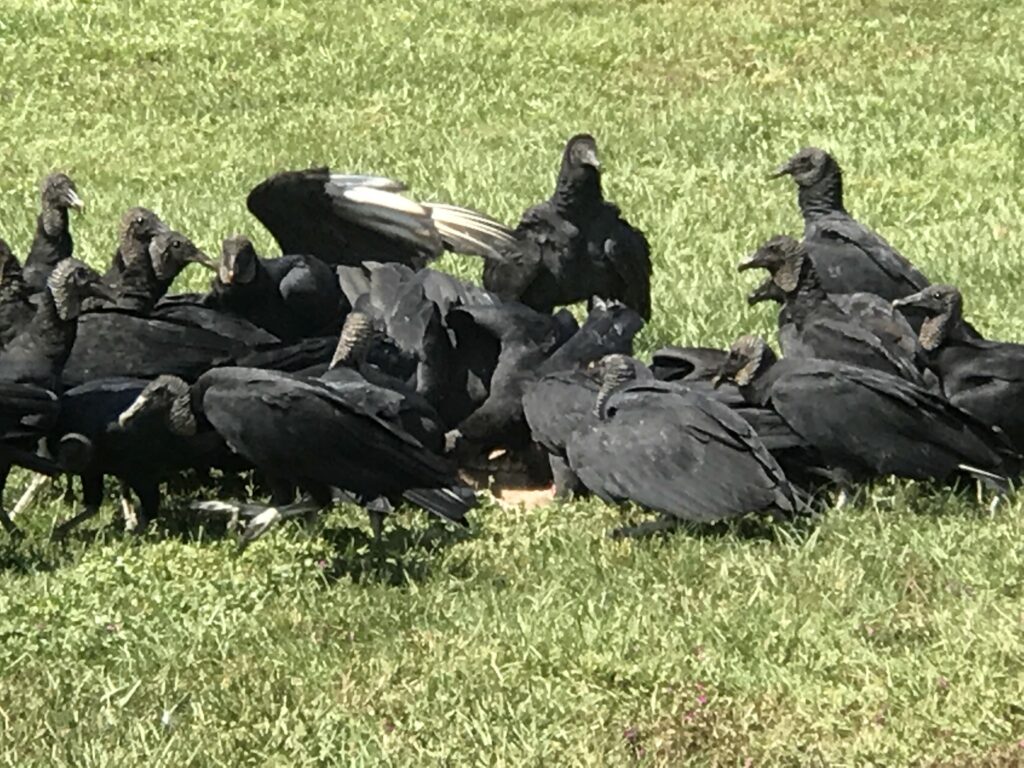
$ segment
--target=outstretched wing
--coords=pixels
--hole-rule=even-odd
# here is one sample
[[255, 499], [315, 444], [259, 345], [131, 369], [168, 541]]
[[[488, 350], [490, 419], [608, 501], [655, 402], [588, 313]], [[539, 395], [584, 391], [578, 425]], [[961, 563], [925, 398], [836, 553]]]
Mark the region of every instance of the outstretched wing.
[[326, 167], [282, 172], [270, 177], [249, 192], [247, 207], [269, 230], [285, 254], [311, 254], [330, 264], [354, 265], [366, 260], [398, 262], [419, 268], [446, 249], [489, 256], [500, 244], [511, 240], [511, 232], [503, 225], [480, 213], [455, 206], [421, 204], [399, 194], [405, 187], [402, 183], [381, 177], [333, 174]]

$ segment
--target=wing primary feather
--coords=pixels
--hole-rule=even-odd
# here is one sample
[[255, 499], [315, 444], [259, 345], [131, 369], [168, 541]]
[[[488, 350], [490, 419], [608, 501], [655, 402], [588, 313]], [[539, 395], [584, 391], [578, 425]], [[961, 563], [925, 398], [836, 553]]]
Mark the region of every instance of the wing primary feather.
[[495, 221], [487, 219], [479, 214], [453, 206], [443, 206], [427, 205], [434, 225], [449, 249], [457, 252], [494, 258], [498, 257], [500, 247], [514, 242], [512, 231]]
[[390, 192], [399, 192], [407, 190], [408, 186], [404, 182], [386, 177], [368, 175], [331, 173], [330, 178], [330, 184], [340, 187], [348, 188], [360, 186], [373, 188]]

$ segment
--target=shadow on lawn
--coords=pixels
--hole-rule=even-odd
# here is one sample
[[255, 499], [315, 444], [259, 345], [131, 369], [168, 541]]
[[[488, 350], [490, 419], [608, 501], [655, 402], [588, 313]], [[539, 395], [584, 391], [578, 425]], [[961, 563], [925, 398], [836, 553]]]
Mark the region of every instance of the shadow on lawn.
[[[427, 579], [439, 553], [451, 545], [471, 538], [473, 533], [436, 522], [427, 527], [411, 529], [387, 522], [380, 541], [374, 541], [367, 531], [353, 526], [340, 527], [320, 524], [312, 535], [329, 546], [331, 553], [323, 567], [324, 578], [332, 585], [340, 581], [375, 582], [399, 587]], [[215, 545], [227, 540], [237, 541], [237, 533], [229, 529], [227, 518], [210, 515], [197, 515], [176, 504], [140, 534], [124, 530], [124, 521], [117, 517], [77, 528], [64, 541], [52, 542], [43, 531], [34, 529], [15, 540], [0, 533], [0, 571], [24, 575], [47, 572], [74, 565], [89, 548], [98, 544], [119, 542], [137, 546], [147, 546], [155, 541], [176, 540], [188, 546]], [[274, 546], [275, 532], [250, 546], [256, 547]], [[299, 522], [291, 521], [280, 526], [285, 535]], [[247, 552], [237, 552], [236, 556], [245, 557]]]
[[330, 544], [335, 555], [325, 569], [324, 576], [331, 585], [345, 579], [356, 583], [374, 582], [400, 587], [412, 582], [421, 583], [427, 579], [439, 553], [451, 545], [470, 539], [473, 535], [470, 531], [453, 528], [437, 522], [424, 529], [409, 529], [396, 526], [386, 527], [379, 541], [375, 541], [364, 530], [352, 527], [326, 528], [320, 532], [320, 538]]

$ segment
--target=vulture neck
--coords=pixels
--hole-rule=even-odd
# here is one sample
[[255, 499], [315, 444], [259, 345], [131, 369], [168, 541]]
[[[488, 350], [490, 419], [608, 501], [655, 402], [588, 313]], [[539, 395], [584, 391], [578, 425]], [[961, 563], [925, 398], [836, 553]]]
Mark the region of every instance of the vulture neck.
[[826, 170], [818, 180], [809, 186], [800, 186], [798, 192], [798, 203], [805, 223], [809, 223], [821, 217], [835, 213], [846, 213], [843, 201], [843, 189], [841, 172], [837, 167]]

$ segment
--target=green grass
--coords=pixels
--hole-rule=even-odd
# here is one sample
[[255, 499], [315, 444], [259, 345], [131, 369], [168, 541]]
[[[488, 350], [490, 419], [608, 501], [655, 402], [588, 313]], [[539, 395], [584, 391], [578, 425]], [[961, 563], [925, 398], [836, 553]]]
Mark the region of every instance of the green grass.
[[[0, 540], [0, 761], [12, 766], [357, 765], [1019, 765], [1024, 753], [1024, 518], [1020, 501], [984, 515], [971, 498], [896, 482], [882, 484], [810, 529], [765, 531], [752, 525], [640, 544], [602, 538], [624, 513], [595, 503], [522, 511], [481, 508], [473, 537], [441, 540], [411, 513], [391, 527], [387, 557], [377, 560], [351, 529], [366, 523], [355, 510], [333, 512], [317, 535], [286, 527], [236, 558], [232, 541], [211, 529], [171, 524], [134, 541], [101, 524], [64, 548], [44, 543], [52, 518], [66, 512], [55, 497], [22, 520], [31, 536], [19, 545]], [[419, 196], [471, 204], [508, 221], [550, 191], [564, 138], [587, 129], [600, 139], [608, 193], [650, 236], [656, 260], [655, 319], [640, 340], [644, 352], [667, 342], [724, 344], [743, 331], [771, 329], [770, 312], [747, 309], [733, 264], [765, 237], [801, 228], [792, 188], [763, 174], [803, 144], [833, 149], [847, 171], [848, 204], [934, 278], [962, 286], [970, 319], [995, 338], [1021, 338], [1024, 152], [1021, 136], [1024, 6], [1004, 1], [597, 2], [384, 0], [376, 3], [142, 2], [5, 0], [1, 17], [0, 232], [24, 255], [34, 222], [36, 180], [54, 167], [71, 171], [89, 208], [73, 225], [80, 255], [100, 265], [112, 254], [117, 216], [128, 205], [147, 204], [212, 252], [231, 231], [249, 232], [268, 251], [272, 242], [244, 209], [245, 192], [272, 170], [316, 163], [403, 178]], [[443, 265], [472, 275], [480, 265], [448, 258]]]

